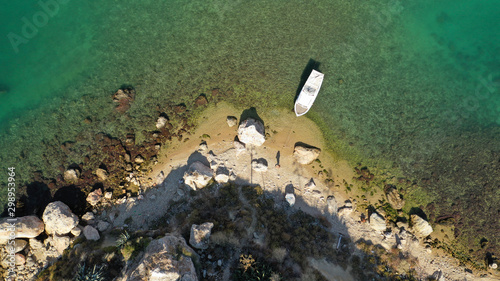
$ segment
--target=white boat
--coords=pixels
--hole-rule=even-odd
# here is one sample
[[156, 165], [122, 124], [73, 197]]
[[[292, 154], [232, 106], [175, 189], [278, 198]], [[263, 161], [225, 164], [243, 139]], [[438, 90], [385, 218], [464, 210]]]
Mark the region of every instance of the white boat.
[[318, 94], [324, 78], [324, 74], [313, 69], [302, 89], [295, 103], [295, 107], [294, 107], [297, 117], [301, 116], [307, 113], [313, 104]]

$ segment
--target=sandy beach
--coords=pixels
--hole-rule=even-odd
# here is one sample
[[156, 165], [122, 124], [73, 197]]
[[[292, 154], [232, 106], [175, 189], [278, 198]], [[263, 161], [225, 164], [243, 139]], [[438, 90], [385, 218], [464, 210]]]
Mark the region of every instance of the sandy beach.
[[[401, 263], [399, 270], [407, 270], [414, 269], [418, 277], [425, 278], [432, 276], [439, 277], [443, 280], [496, 280], [488, 277], [480, 278], [466, 271], [457, 261], [438, 250], [431, 249], [423, 244], [423, 240], [412, 235], [413, 230], [395, 227], [389, 232], [373, 230], [368, 221], [361, 220], [361, 212], [356, 208], [358, 202], [353, 197], [354, 193], [345, 193], [344, 184], [358, 185], [354, 180], [355, 172], [346, 160], [332, 158], [329, 152], [323, 151], [319, 157], [320, 162], [307, 165], [298, 164], [293, 156], [294, 144], [300, 142], [320, 148], [326, 147], [320, 131], [314, 123], [306, 118], [298, 118], [291, 112], [277, 110], [258, 114], [265, 123], [267, 138], [264, 145], [247, 147], [244, 152], [239, 152], [232, 146], [237, 132], [237, 126], [230, 128], [226, 122], [227, 116], [236, 116], [239, 122], [242, 111], [227, 104], [220, 104], [206, 109], [200, 117], [199, 126], [181, 141], [175, 141], [160, 153], [159, 160], [150, 173], [138, 179], [144, 189], [141, 200], [132, 199], [107, 211], [118, 215], [112, 224], [116, 227], [123, 226], [126, 219], [132, 217], [128, 227], [133, 230], [145, 230], [169, 208], [170, 204], [190, 195], [189, 188], [181, 181], [189, 165], [196, 161], [204, 163], [223, 163], [229, 170], [233, 177], [232, 182], [241, 185], [259, 185], [268, 194], [272, 194], [279, 206], [288, 207], [284, 194], [293, 193], [296, 197], [296, 204], [291, 208], [300, 209], [314, 216], [327, 218], [331, 225], [330, 232], [343, 236], [354, 253], [362, 254], [356, 242], [367, 241], [374, 245], [380, 245], [386, 251], [398, 251], [413, 263]], [[319, 271], [329, 280], [355, 280], [348, 272], [325, 261], [311, 260], [310, 264]], [[266, 159], [269, 168], [264, 172], [252, 171], [251, 164], [252, 159]], [[383, 195], [379, 194], [365, 200], [367, 204], [376, 202]], [[305, 186], [312, 181], [316, 184], [312, 186]]]

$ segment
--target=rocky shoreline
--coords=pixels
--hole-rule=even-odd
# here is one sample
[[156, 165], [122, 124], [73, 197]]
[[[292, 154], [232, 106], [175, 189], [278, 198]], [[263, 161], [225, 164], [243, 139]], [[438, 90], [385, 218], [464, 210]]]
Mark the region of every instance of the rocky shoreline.
[[[197, 280], [227, 280], [244, 261], [249, 262], [253, 259], [247, 247], [251, 245], [265, 247], [274, 234], [269, 229], [258, 229], [257, 224], [262, 218], [257, 215], [261, 210], [251, 206], [273, 200], [272, 211], [283, 210], [289, 216], [304, 213], [322, 223], [317, 232], [330, 235], [323, 241], [336, 241], [328, 248], [344, 258], [333, 259], [311, 254], [308, 263], [301, 264], [292, 255], [296, 248], [276, 247], [276, 252], [286, 248], [283, 260], [289, 261], [290, 265], [274, 266], [277, 275], [297, 267], [289, 277], [299, 280], [308, 274], [329, 280], [332, 276], [353, 280], [360, 277], [386, 278], [396, 276], [426, 278], [432, 276], [439, 280], [476, 280], [491, 280], [488, 274], [495, 274], [496, 261], [490, 261], [491, 270], [481, 278], [458, 266], [457, 262], [444, 255], [437, 256], [432, 249], [429, 236], [434, 230], [422, 214], [405, 214], [400, 212], [405, 203], [397, 187], [387, 184], [383, 193], [361, 200], [345, 192], [344, 187], [356, 186], [356, 181], [370, 182], [374, 177], [366, 168], [352, 169], [346, 162], [335, 160], [318, 148], [326, 147], [318, 129], [308, 119], [291, 129], [286, 121], [290, 114], [276, 112], [276, 120], [265, 118], [266, 123], [253, 111], [242, 112], [238, 125], [237, 110], [225, 104], [208, 109], [199, 120], [203, 120], [196, 129], [183, 118], [176, 130], [165, 112], [160, 113], [156, 123], [157, 130], [140, 146], [135, 146], [135, 135], [128, 135], [124, 142], [107, 136], [96, 136], [101, 150], [90, 157], [85, 165], [68, 167], [57, 181], [73, 184], [65, 192], [79, 191], [77, 198], [81, 204], [69, 205], [55, 199], [64, 197], [55, 196], [38, 213], [42, 220], [35, 216], [23, 216], [23, 228], [16, 241], [16, 262], [21, 270], [17, 280], [30, 280], [46, 268], [37, 280], [50, 280], [47, 272], [60, 274], [63, 263], [79, 264], [83, 261], [74, 257], [74, 253], [91, 248], [86, 262], [115, 264], [112, 277], [123, 276], [115, 280], [135, 280], [141, 276], [159, 276], [165, 280]], [[238, 206], [247, 213], [235, 215], [242, 228], [238, 245], [219, 241], [231, 239], [221, 234], [227, 225], [216, 222], [214, 236], [210, 237], [214, 223], [190, 219], [194, 212], [204, 212], [192, 206], [200, 197], [224, 199], [220, 192], [234, 192]], [[394, 275], [383, 276], [379, 268], [368, 268], [362, 273], [353, 270], [360, 260], [369, 265], [371, 255], [376, 259], [373, 264], [391, 266]], [[118, 111], [126, 112], [127, 104], [133, 101], [130, 91], [115, 94]], [[155, 270], [146, 264], [175, 264], [170, 271]], [[293, 241], [293, 229], [280, 236], [281, 241]], [[391, 211], [397, 211], [397, 217], [408, 217], [408, 222], [391, 220]], [[194, 101], [197, 106], [207, 106], [207, 97], [201, 96]], [[85, 170], [91, 159], [105, 159], [99, 163], [93, 163], [94, 171]], [[185, 114], [186, 106], [178, 105], [171, 109], [178, 114]], [[166, 227], [158, 227], [169, 211], [175, 213], [175, 217], [168, 216]], [[233, 250], [217, 254], [218, 247], [224, 248], [233, 245]], [[398, 265], [386, 263], [397, 257], [402, 261]], [[103, 252], [107, 254], [99, 260], [91, 254]], [[257, 188], [258, 196], [242, 187]], [[179, 219], [187, 215], [186, 221], [194, 223], [187, 226]], [[122, 245], [117, 244], [122, 234], [126, 238]], [[328, 270], [335, 265], [341, 265], [333, 273]], [[376, 203], [380, 198], [391, 206]], [[190, 229], [189, 235], [182, 231], [183, 227]], [[171, 226], [175, 218], [179, 227]], [[186, 215], [181, 208], [192, 211]], [[166, 141], [170, 141], [168, 148], [163, 147]], [[76, 273], [74, 268], [65, 275]], [[133, 239], [127, 238], [128, 233], [132, 233]], [[96, 157], [101, 152], [105, 157]]]

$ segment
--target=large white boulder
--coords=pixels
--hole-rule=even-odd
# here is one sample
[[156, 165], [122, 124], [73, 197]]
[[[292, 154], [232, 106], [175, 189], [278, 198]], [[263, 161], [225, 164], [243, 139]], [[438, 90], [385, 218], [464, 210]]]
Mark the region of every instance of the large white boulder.
[[193, 224], [191, 228], [191, 230], [189, 242], [193, 247], [200, 249], [204, 249], [208, 248], [208, 243], [211, 232], [212, 227], [213, 228], [214, 224], [210, 222], [207, 222], [200, 225]]
[[293, 155], [297, 162], [304, 165], [310, 164], [319, 157], [321, 150], [321, 149], [314, 147], [305, 146], [301, 145], [296, 145], [294, 149]]
[[56, 201], [48, 204], [46, 207], [42, 216], [43, 221], [45, 224], [45, 231], [49, 234], [54, 234], [63, 235], [68, 233], [78, 224], [79, 220], [78, 218], [71, 210], [67, 205], [60, 201]]
[[261, 146], [265, 141], [265, 132], [264, 125], [260, 121], [250, 118], [248, 118], [239, 125], [238, 132], [238, 137], [240, 142], [247, 144], [251, 144], [257, 146]]
[[[44, 224], [38, 217], [34, 216], [24, 216], [16, 219], [15, 224], [16, 225], [15, 232], [15, 238], [32, 238], [36, 237], [41, 234], [44, 230]], [[9, 236], [12, 232], [12, 223], [15, 222], [8, 219], [10, 218], [2, 218], [0, 221], [0, 244], [4, 244], [9, 240]]]
[[384, 218], [375, 212], [370, 215], [370, 227], [375, 230], [378, 231], [385, 231], [387, 228], [387, 226]]
[[213, 176], [213, 172], [212, 172], [211, 168], [198, 161], [192, 163], [183, 176], [185, 184], [189, 186], [194, 190], [200, 189], [204, 187], [209, 183]]
[[415, 233], [416, 234], [425, 237], [429, 235], [433, 232], [432, 226], [429, 223], [419, 216], [415, 214], [411, 215], [412, 228]]
[[140, 281], [144, 280], [157, 281], [194, 281], [198, 280], [195, 267], [192, 260], [196, 255], [193, 249], [188, 246], [183, 238], [175, 236], [171, 234], [168, 234], [162, 238], [150, 242], [142, 258], [128, 267], [127, 271], [120, 277], [116, 280], [123, 281]]

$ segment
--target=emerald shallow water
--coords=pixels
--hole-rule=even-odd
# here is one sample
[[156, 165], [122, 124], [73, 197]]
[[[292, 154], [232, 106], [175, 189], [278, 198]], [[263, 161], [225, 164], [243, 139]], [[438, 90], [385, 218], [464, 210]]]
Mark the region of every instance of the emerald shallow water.
[[[439, 176], [439, 184], [425, 190], [423, 202], [438, 201], [448, 205], [462, 197], [468, 205], [469, 194], [480, 194], [486, 198], [484, 212], [496, 215], [500, 194], [483, 186], [498, 186], [498, 174], [481, 174], [482, 167], [499, 161], [500, 94], [498, 1], [439, 1], [421, 0], [410, 3], [395, 0], [379, 1], [224, 1], [108, 1], [40, 1], [46, 4], [57, 3], [50, 14], [37, 2], [22, 0], [1, 4], [0, 83], [0, 135], [2, 168], [16, 166], [20, 180], [30, 181], [33, 171], [41, 171], [45, 178], [57, 177], [61, 162], [49, 156], [65, 142], [74, 142], [83, 131], [89, 134], [104, 132], [119, 137], [130, 131], [153, 130], [157, 106], [171, 101], [189, 103], [198, 95], [214, 88], [232, 92], [232, 101], [266, 110], [276, 106], [291, 107], [303, 71], [310, 58], [318, 61], [325, 78], [322, 90], [310, 114], [324, 129], [333, 150], [355, 162], [402, 171], [408, 177], [418, 179]], [[114, 115], [111, 95], [122, 85], [134, 85], [138, 94], [127, 118]], [[35, 33], [16, 47], [11, 43], [12, 33], [22, 37], [25, 23], [40, 24]], [[65, 163], [80, 163], [82, 155], [67, 155]], [[86, 117], [93, 120], [91, 125], [82, 122]], [[43, 22], [43, 13], [47, 14], [47, 22]]]

